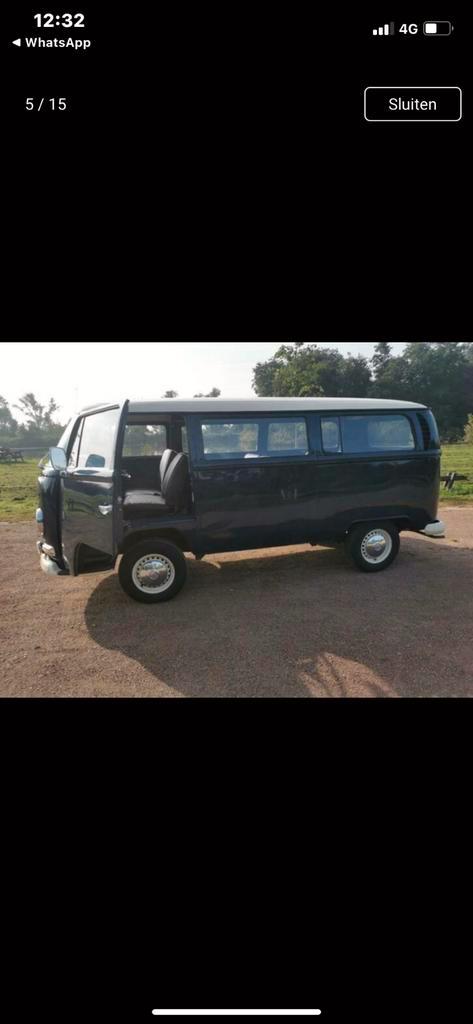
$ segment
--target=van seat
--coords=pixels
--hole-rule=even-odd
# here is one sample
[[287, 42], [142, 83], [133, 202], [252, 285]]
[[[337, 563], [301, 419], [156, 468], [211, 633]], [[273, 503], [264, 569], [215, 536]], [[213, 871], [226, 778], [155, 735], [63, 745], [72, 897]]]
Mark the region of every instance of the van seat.
[[156, 516], [175, 513], [188, 506], [190, 493], [190, 484], [188, 462], [187, 456], [182, 453], [172, 459], [164, 476], [162, 487], [162, 494], [156, 491], [140, 490], [130, 491], [125, 494], [123, 509], [125, 516]]
[[170, 511], [164, 498], [158, 492], [144, 491], [140, 491], [136, 491], [128, 492], [125, 496], [123, 509], [126, 515], [163, 515]]
[[163, 453], [160, 464], [159, 475], [159, 493], [162, 493], [163, 486], [165, 477], [168, 470], [171, 464], [176, 457], [177, 456], [177, 452], [171, 449], [166, 449]]

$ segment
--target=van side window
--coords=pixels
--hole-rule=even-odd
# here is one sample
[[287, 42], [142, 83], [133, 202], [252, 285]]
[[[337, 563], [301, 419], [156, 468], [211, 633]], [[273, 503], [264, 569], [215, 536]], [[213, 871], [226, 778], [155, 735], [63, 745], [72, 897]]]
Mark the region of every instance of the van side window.
[[333, 418], [322, 418], [321, 424], [322, 430], [322, 443], [324, 452], [328, 454], [338, 453], [342, 453], [340, 426], [339, 419], [335, 417]]
[[416, 446], [413, 431], [410, 420], [405, 415], [391, 415], [371, 416], [346, 416], [342, 417], [343, 452], [348, 453], [367, 453], [375, 451], [386, 452], [404, 450], [414, 450]]
[[205, 458], [209, 460], [230, 459], [241, 459], [247, 457], [257, 457], [258, 453], [259, 433], [259, 424], [255, 422], [240, 422], [212, 421], [202, 423], [203, 450]]
[[299, 418], [282, 417], [279, 419], [249, 422], [212, 421], [202, 423], [203, 450], [205, 458], [209, 460], [228, 459], [273, 458], [280, 457], [307, 456], [309, 452], [308, 430], [306, 420]]
[[305, 420], [297, 419], [292, 420], [288, 418], [270, 422], [268, 428], [267, 448], [266, 455], [275, 457], [287, 455], [290, 456], [304, 456], [308, 454], [309, 446], [307, 425]]
[[125, 430], [123, 453], [124, 457], [154, 457], [162, 455], [168, 446], [167, 443], [167, 428], [165, 424], [131, 424], [127, 423]]
[[188, 434], [186, 426], [181, 426], [181, 448], [182, 452], [188, 455], [189, 453], [188, 438]]
[[113, 468], [116, 431], [117, 427], [117, 409], [90, 415], [84, 418], [78, 463], [78, 468]]

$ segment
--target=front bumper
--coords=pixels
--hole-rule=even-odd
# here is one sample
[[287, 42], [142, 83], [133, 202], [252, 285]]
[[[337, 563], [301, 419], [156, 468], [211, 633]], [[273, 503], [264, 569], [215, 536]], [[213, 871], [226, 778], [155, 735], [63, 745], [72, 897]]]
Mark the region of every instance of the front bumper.
[[48, 575], [60, 576], [67, 575], [54, 561], [47, 556], [41, 553], [40, 562], [42, 571]]
[[37, 549], [40, 556], [40, 565], [43, 572], [48, 575], [61, 576], [69, 575], [69, 573], [60, 567], [50, 556], [55, 553], [51, 545], [46, 544], [43, 540], [37, 540]]
[[445, 537], [446, 533], [446, 529], [445, 524], [441, 521], [436, 521], [429, 524], [422, 530], [420, 532], [425, 535], [431, 538], [438, 538]]
[[40, 555], [43, 554], [49, 557], [54, 559], [56, 557], [54, 548], [48, 544], [41, 538], [36, 542], [37, 550]]

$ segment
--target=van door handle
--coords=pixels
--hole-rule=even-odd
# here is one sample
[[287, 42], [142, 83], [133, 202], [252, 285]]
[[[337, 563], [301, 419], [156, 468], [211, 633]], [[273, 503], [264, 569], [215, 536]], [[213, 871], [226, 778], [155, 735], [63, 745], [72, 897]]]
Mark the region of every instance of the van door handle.
[[111, 504], [107, 505], [99, 505], [98, 507], [99, 511], [103, 516], [107, 516], [108, 515], [113, 511], [113, 506], [114, 505]]

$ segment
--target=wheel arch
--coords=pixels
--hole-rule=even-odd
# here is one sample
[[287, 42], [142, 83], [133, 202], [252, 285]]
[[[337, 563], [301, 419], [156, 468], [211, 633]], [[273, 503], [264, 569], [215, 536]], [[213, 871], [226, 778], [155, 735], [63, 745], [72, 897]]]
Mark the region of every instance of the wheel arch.
[[380, 515], [379, 517], [375, 516], [371, 516], [366, 518], [354, 520], [347, 529], [346, 534], [348, 535], [355, 529], [361, 526], [374, 524], [380, 526], [384, 523], [391, 523], [397, 526], [400, 533], [406, 530], [411, 530], [415, 532], [417, 528], [408, 515], [398, 516]]
[[185, 534], [178, 530], [171, 528], [166, 528], [160, 529], [155, 527], [148, 529], [142, 529], [134, 531], [125, 537], [120, 549], [120, 554], [125, 554], [135, 545], [149, 539], [159, 538], [173, 543], [183, 552], [191, 550]]

